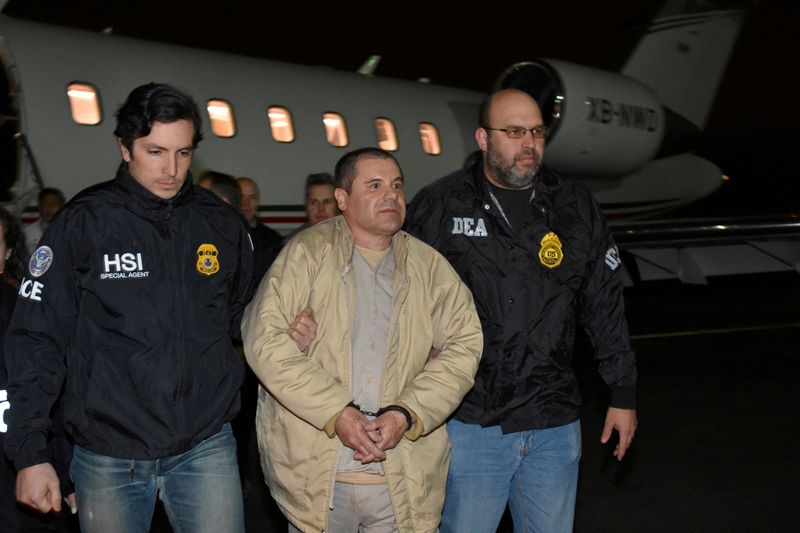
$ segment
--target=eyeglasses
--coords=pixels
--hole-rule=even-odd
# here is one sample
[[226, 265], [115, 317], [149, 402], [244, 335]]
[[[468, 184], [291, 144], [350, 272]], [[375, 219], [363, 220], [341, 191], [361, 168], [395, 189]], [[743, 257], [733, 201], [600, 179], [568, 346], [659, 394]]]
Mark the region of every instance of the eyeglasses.
[[518, 127], [502, 128], [493, 128], [485, 126], [481, 126], [483, 129], [504, 132], [509, 138], [516, 139], [523, 138], [527, 132], [530, 132], [534, 138], [541, 139], [547, 137], [550, 131], [548, 127], [544, 126], [539, 126], [531, 128]]

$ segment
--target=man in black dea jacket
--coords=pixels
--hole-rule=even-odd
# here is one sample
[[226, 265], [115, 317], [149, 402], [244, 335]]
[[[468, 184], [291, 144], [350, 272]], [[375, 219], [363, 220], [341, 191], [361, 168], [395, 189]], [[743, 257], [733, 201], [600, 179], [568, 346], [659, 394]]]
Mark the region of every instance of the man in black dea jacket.
[[475, 138], [483, 157], [469, 170], [460, 170], [426, 187], [413, 198], [406, 221], [407, 230], [440, 251], [451, 263], [473, 293], [484, 333], [484, 350], [474, 386], [447, 425], [453, 449], [440, 532], [494, 532], [508, 501], [516, 530], [556, 532], [572, 532], [581, 440], [579, 417], [580, 396], [571, 363], [577, 325], [583, 328], [592, 342], [600, 373], [611, 390], [611, 401], [601, 439], [605, 444], [616, 428], [620, 438], [613, 455], [622, 460], [636, 429], [635, 392], [636, 370], [623, 308], [621, 267], [617, 250], [603, 217], [589, 192], [577, 183], [541, 166], [547, 130], [537, 103], [525, 92], [511, 89], [490, 94], [482, 106]]
[[59, 506], [60, 492], [46, 444], [53, 406], [64, 384], [66, 428], [76, 443], [70, 473], [76, 487], [81, 528], [84, 532], [147, 531], [158, 492], [175, 530], [243, 532], [242, 497], [230, 422], [237, 412], [244, 365], [232, 347], [231, 336], [239, 337], [241, 314], [252, 293], [252, 246], [239, 214], [208, 191], [194, 186], [188, 171], [194, 150], [202, 137], [199, 112], [192, 98], [169, 86], [151, 83], [134, 89], [117, 112], [117, 135], [123, 161], [114, 179], [83, 190], [55, 217], [29, 261], [6, 341], [11, 411], [5, 449], [18, 470], [18, 500], [44, 513]]

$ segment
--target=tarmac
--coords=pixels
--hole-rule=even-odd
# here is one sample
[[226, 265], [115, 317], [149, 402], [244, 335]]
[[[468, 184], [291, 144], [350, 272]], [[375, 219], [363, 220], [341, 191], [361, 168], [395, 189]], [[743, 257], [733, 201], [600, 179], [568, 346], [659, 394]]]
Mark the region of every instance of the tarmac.
[[583, 448], [575, 523], [575, 532], [791, 532], [800, 530], [800, 507], [798, 497], [800, 466], [800, 276], [794, 273], [712, 279], [708, 286], [689, 286], [674, 282], [636, 287], [626, 290], [626, 305], [638, 367], [638, 432], [629, 456], [620, 464], [611, 456], [611, 448], [599, 445], [605, 407], [604, 387], [588, 372], [583, 373], [584, 407], [582, 418]]

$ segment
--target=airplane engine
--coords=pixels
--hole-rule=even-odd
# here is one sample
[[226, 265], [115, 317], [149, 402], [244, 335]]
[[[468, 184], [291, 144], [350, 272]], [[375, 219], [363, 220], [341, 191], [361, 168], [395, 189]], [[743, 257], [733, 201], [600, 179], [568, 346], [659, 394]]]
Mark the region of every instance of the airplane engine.
[[532, 95], [540, 103], [545, 124], [551, 129], [544, 158], [548, 166], [579, 177], [592, 179], [616, 177], [634, 171], [652, 159], [659, 151], [665, 131], [665, 113], [654, 92], [642, 83], [622, 75], [557, 60], [542, 60], [511, 65], [497, 80], [496, 88], [518, 88]]

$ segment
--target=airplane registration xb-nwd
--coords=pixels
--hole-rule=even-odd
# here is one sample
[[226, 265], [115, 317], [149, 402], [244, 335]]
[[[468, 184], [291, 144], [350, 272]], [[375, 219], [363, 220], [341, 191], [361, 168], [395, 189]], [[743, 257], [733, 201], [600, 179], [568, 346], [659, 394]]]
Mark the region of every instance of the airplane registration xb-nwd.
[[[24, 209], [41, 186], [59, 187], [69, 197], [85, 187], [111, 178], [120, 160], [113, 133], [115, 111], [133, 87], [152, 81], [171, 83], [192, 95], [202, 107], [205, 137], [193, 159], [193, 172], [211, 169], [256, 179], [262, 191], [261, 216], [284, 232], [303, 221], [302, 206], [305, 175], [330, 170], [346, 150], [379, 145], [393, 152], [404, 170], [409, 198], [427, 183], [460, 167], [476, 148], [473, 135], [483, 94], [473, 91], [265, 60], [32, 22], [0, 15], [0, 98], [3, 134], [0, 148], [15, 160], [4, 164], [6, 188], [12, 185], [13, 205]], [[724, 177], [718, 166], [688, 151], [704, 125], [744, 17], [744, 9], [695, 10], [690, 0], [669, 1], [646, 31], [620, 74], [555, 60], [541, 60], [512, 65], [496, 80], [496, 87], [516, 87], [531, 93], [542, 107], [545, 124], [550, 127], [545, 163], [586, 183], [609, 216], [640, 217], [679, 207], [709, 194], [721, 186]]]

